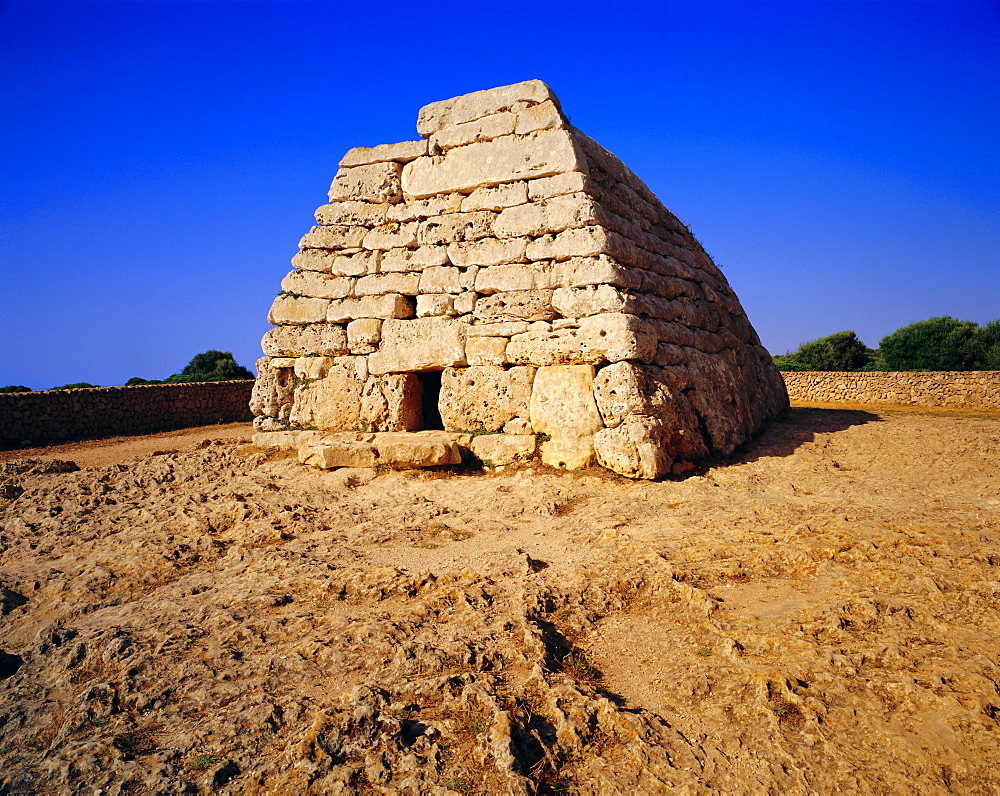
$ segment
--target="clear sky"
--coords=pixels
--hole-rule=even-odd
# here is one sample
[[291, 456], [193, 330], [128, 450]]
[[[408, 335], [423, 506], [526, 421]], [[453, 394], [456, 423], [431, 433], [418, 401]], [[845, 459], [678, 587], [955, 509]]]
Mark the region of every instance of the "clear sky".
[[693, 231], [723, 269], [768, 349], [779, 354], [807, 340], [851, 328], [870, 346], [901, 325], [940, 314], [984, 323], [1000, 316], [1000, 2], [796, 0], [792, 2], [545, 2], [227, 2], [223, 0], [112, 2], [0, 0], [0, 382], [41, 389], [78, 380], [113, 386], [133, 376], [163, 379], [205, 349], [231, 350], [241, 364], [253, 367], [271, 301], [346, 149], [414, 139], [417, 110], [428, 102], [536, 77], [552, 86], [574, 124], [618, 155]]

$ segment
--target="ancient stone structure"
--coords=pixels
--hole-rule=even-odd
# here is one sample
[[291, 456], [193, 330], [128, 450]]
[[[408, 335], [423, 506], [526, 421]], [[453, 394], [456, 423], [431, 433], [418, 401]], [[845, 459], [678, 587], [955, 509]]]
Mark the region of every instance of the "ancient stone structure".
[[416, 126], [422, 140], [350, 150], [342, 159], [326, 203], [316, 211], [317, 224], [304, 237], [270, 312], [253, 402], [258, 443], [297, 446], [301, 460], [325, 467], [378, 463], [437, 464], [456, 461], [462, 447], [496, 465], [538, 456], [548, 465], [577, 469], [594, 461], [628, 477], [657, 478], [713, 454], [728, 454], [788, 405], [783, 383], [722, 273], [687, 229], [623, 163], [568, 123], [551, 89], [535, 80], [433, 103], [421, 109]]
[[972, 371], [960, 372], [938, 371], [933, 372], [786, 372], [782, 374], [791, 400], [807, 402], [925, 406], [970, 409], [1000, 410], [1000, 371]]

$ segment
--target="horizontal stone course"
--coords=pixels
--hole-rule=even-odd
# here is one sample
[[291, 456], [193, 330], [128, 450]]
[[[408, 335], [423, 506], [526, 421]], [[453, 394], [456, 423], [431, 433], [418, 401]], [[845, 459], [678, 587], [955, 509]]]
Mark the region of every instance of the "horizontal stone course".
[[937, 372], [874, 372], [862, 373], [840, 372], [781, 372], [790, 399], [794, 401], [837, 403], [884, 404], [1000, 410], [1000, 371], [941, 371]]

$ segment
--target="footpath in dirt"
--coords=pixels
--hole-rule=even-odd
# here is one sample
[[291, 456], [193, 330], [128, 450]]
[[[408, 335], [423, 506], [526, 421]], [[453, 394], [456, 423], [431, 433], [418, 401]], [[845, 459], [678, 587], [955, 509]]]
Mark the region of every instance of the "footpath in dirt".
[[1000, 778], [1000, 416], [798, 406], [729, 462], [677, 481], [631, 482], [594, 469], [570, 474], [537, 467], [486, 473], [470, 470], [430, 472], [319, 471], [246, 443], [247, 425], [35, 452], [4, 452], [0, 461], [0, 793], [655, 793], [998, 792]]

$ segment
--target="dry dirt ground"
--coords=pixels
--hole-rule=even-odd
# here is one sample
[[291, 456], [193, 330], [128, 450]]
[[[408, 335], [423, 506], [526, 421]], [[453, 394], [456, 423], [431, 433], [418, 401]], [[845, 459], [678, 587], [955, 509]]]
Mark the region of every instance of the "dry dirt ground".
[[596, 470], [565, 474], [540, 468], [495, 473], [320, 471], [242, 443], [246, 426], [1, 455], [0, 469], [0, 793], [833, 793], [997, 793], [1000, 777], [1000, 416], [799, 406], [731, 461], [679, 481], [632, 483]]

